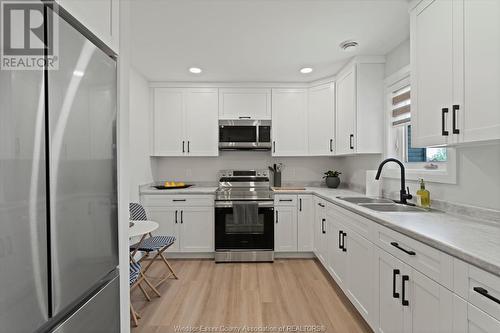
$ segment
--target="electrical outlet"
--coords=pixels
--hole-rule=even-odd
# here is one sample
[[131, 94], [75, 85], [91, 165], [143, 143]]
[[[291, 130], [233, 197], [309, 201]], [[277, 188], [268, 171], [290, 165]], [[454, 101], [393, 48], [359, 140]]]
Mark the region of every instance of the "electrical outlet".
[[192, 176], [192, 169], [188, 168], [186, 170], [186, 177], [189, 178]]

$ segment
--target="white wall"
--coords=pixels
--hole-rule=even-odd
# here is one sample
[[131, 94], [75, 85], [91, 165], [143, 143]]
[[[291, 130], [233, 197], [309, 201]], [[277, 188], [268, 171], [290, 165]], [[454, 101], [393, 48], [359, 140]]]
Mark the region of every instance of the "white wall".
[[129, 166], [130, 174], [130, 200], [136, 203], [139, 199], [138, 189], [139, 185], [151, 182], [152, 178], [151, 165], [149, 153], [149, 137], [150, 133], [149, 122], [149, 93], [148, 82], [145, 77], [132, 67], [130, 73], [130, 93], [129, 97], [130, 105], [130, 162]]
[[271, 152], [244, 151], [246, 152], [231, 151], [227, 152], [220, 152], [220, 157], [173, 157], [153, 158], [153, 178], [156, 180], [185, 180], [189, 182], [217, 182], [217, 174], [219, 170], [226, 169], [251, 169], [266, 168], [274, 163], [283, 163], [284, 167], [282, 175], [282, 183], [302, 183], [321, 182], [323, 173], [330, 169], [338, 168], [338, 159], [330, 157], [310, 157], [271, 158]]
[[[462, 147], [457, 149], [457, 184], [428, 183], [427, 187], [431, 193], [431, 198], [455, 203], [500, 210], [500, 143], [472, 147]], [[379, 164], [382, 159], [382, 155], [370, 155], [368, 156], [359, 156], [347, 157], [339, 159], [339, 167], [345, 171], [344, 176], [345, 181], [357, 187], [365, 187], [365, 171], [377, 169]], [[389, 76], [410, 63], [409, 51], [410, 47], [409, 41], [405, 41], [388, 54], [385, 73]], [[385, 194], [395, 199], [399, 196], [400, 181], [396, 179], [390, 179], [384, 178], [382, 187]], [[415, 193], [417, 189], [417, 183], [409, 182], [410, 192]]]
[[407, 39], [397, 46], [390, 52], [386, 55], [385, 76], [387, 77], [397, 72], [397, 71], [410, 63], [410, 41], [411, 40]]

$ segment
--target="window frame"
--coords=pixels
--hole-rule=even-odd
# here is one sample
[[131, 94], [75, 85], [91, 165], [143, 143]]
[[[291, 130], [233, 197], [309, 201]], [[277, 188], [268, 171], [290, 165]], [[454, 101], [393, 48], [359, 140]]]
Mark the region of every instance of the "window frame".
[[[406, 153], [402, 150], [396, 157], [389, 153], [389, 147], [394, 145], [394, 141], [390, 139], [394, 137], [393, 131], [392, 118], [392, 93], [411, 84], [411, 75], [409, 64], [394, 74], [386, 78], [384, 83], [385, 87], [384, 92], [385, 103], [384, 114], [384, 158], [394, 157], [400, 159], [406, 167], [406, 179], [416, 181], [420, 178], [422, 178], [429, 182], [452, 184], [457, 184], [457, 156], [455, 148], [451, 147], [447, 147], [447, 162], [433, 162], [431, 163], [439, 165], [439, 169], [427, 169], [425, 168], [430, 162], [406, 162]], [[382, 176], [384, 178], [400, 179], [400, 169], [395, 165], [387, 164], [383, 171]], [[402, 144], [406, 149], [406, 139], [404, 134], [407, 130], [402, 128], [403, 134], [400, 139]]]

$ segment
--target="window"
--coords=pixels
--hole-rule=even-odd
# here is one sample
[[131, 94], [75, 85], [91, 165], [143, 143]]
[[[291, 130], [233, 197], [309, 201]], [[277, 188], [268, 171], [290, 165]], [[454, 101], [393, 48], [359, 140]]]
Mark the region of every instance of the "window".
[[[408, 179], [414, 179], [423, 178], [427, 180], [438, 182], [452, 183], [456, 183], [455, 166], [455, 154], [453, 149], [442, 147], [413, 147], [411, 134], [412, 132], [411, 117], [411, 89], [409, 68], [405, 68], [386, 80], [387, 104], [386, 146], [385, 153], [387, 157], [395, 157], [404, 162], [407, 169]], [[389, 171], [387, 177], [399, 177], [397, 173]]]

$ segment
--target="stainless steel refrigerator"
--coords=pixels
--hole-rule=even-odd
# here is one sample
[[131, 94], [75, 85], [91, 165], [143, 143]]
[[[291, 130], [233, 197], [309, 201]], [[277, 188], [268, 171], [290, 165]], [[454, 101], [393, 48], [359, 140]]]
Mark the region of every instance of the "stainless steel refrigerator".
[[76, 24], [58, 17], [58, 70], [0, 70], [0, 332], [13, 333], [42, 332], [88, 333], [99, 332], [119, 332], [119, 305], [117, 216], [116, 149], [116, 89], [117, 85], [116, 60], [109, 50], [98, 47], [84, 35]]

